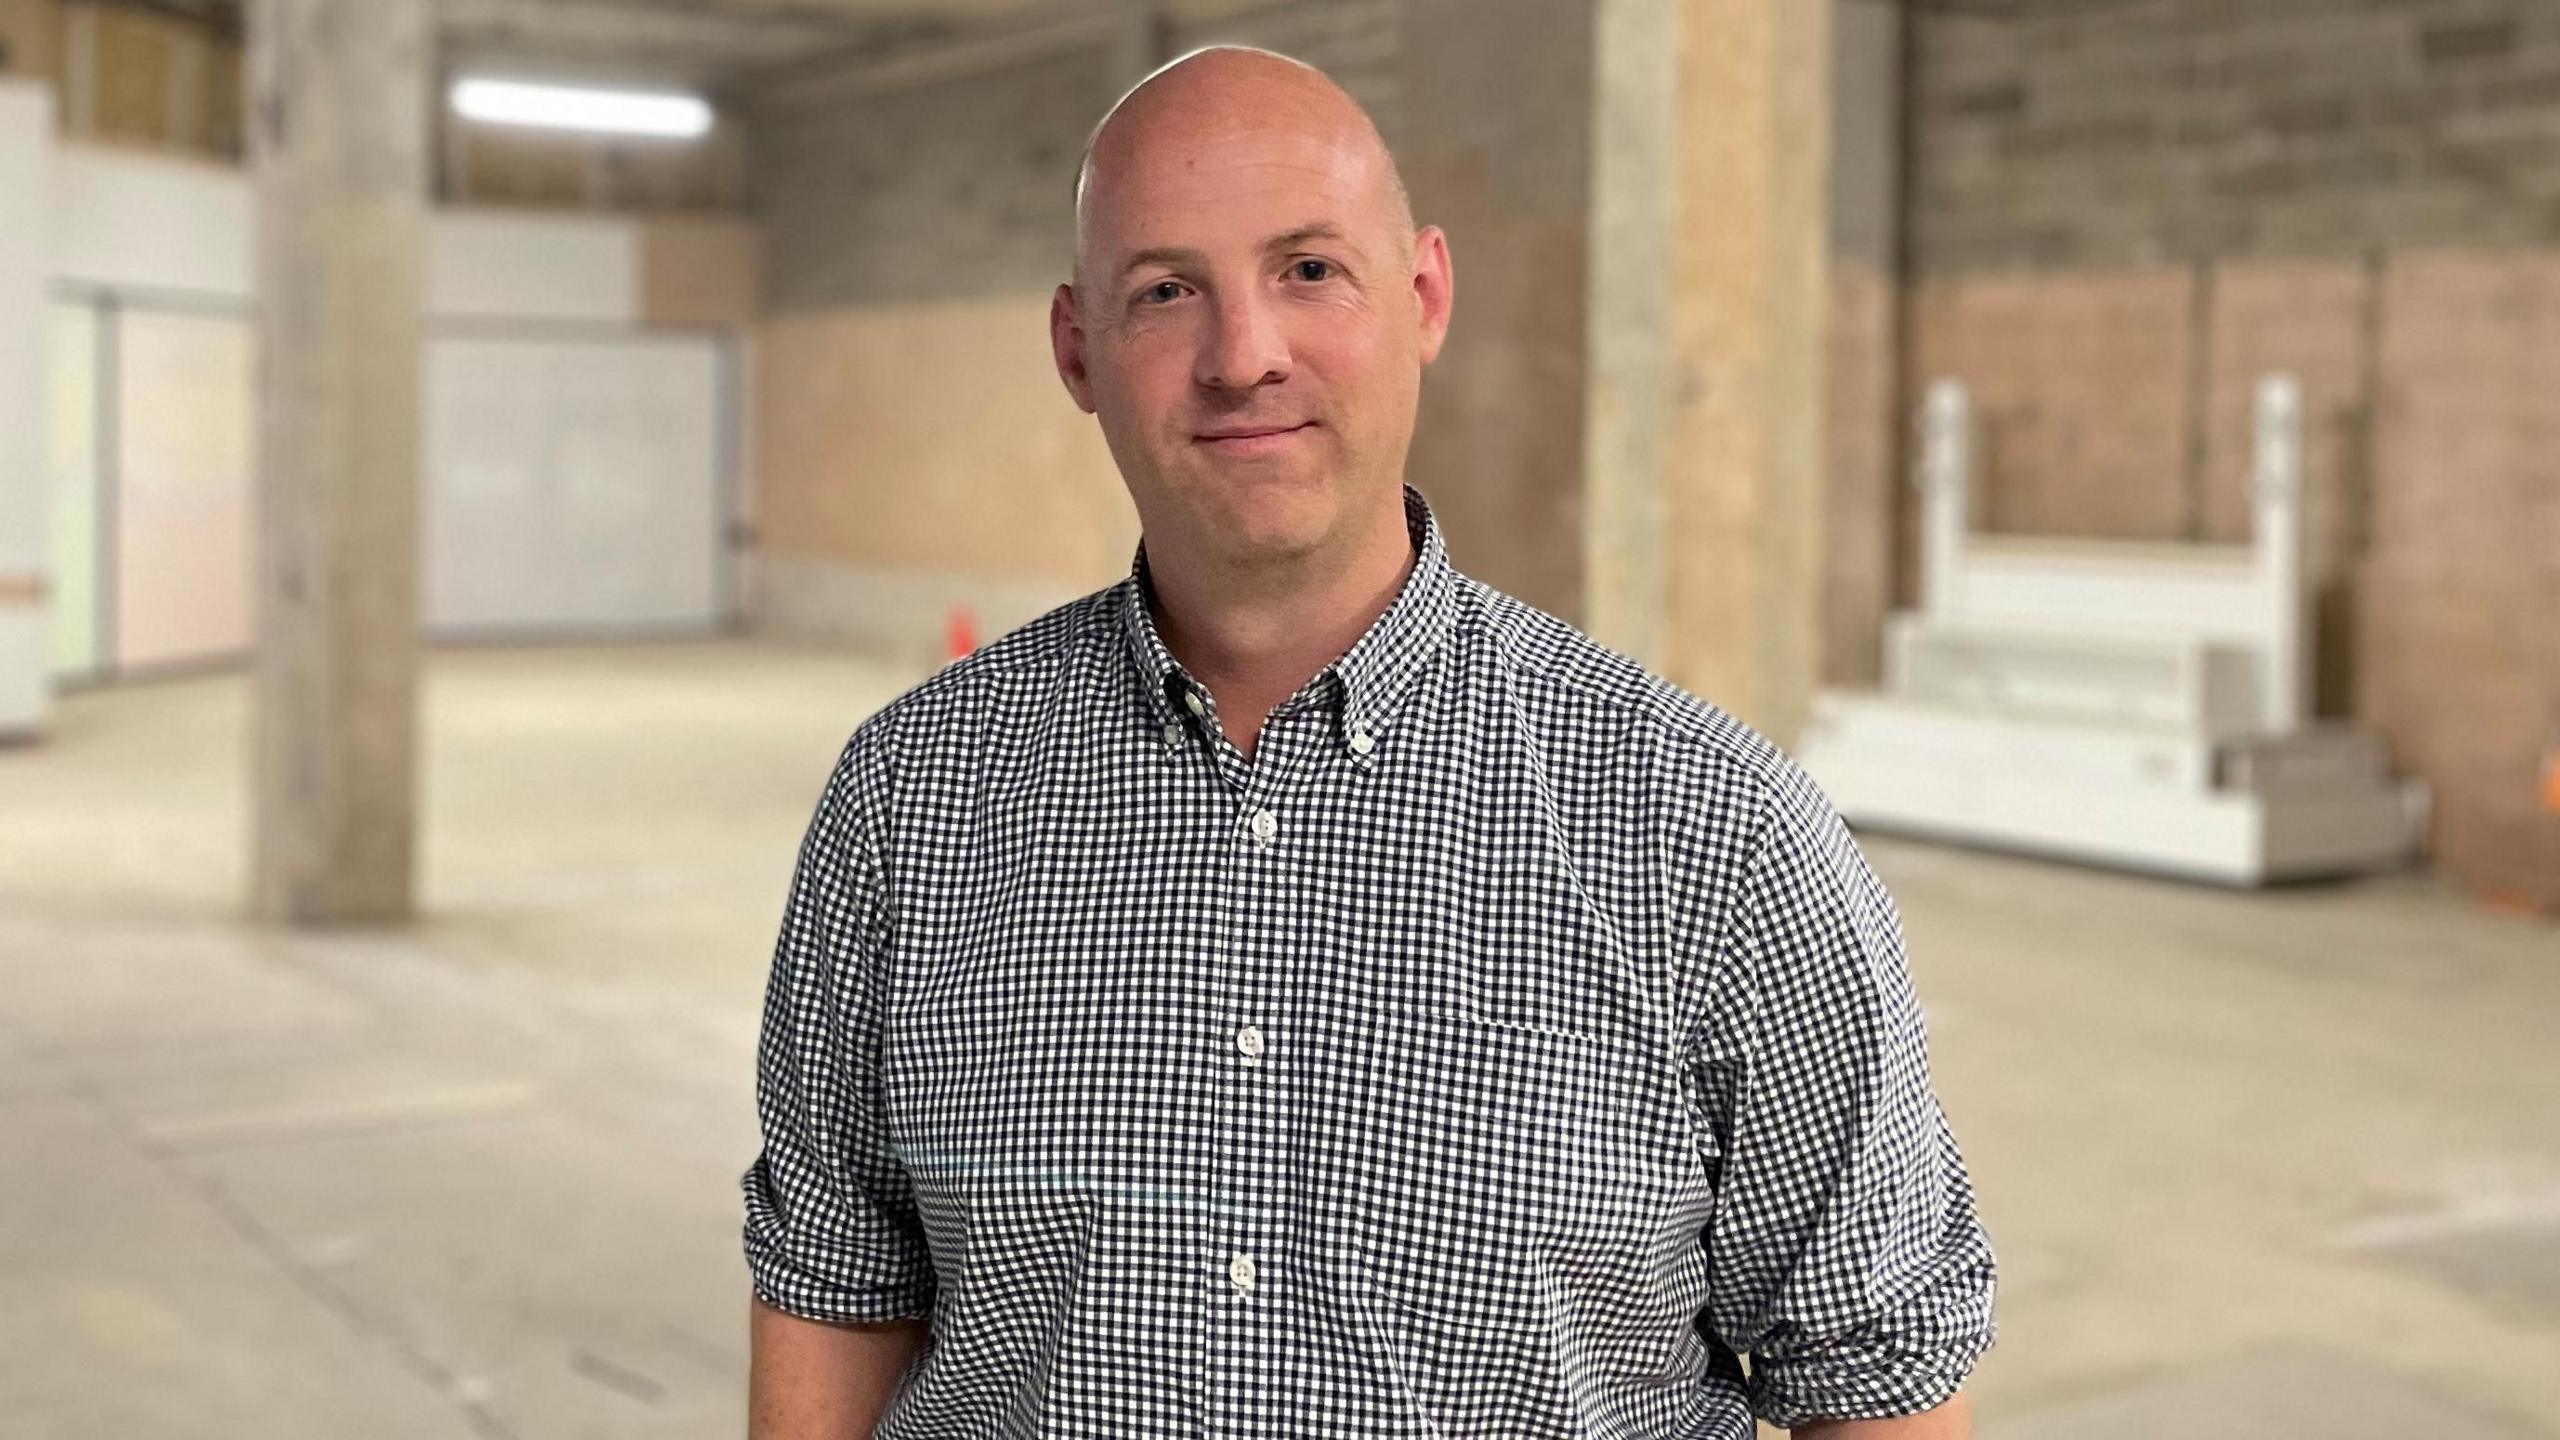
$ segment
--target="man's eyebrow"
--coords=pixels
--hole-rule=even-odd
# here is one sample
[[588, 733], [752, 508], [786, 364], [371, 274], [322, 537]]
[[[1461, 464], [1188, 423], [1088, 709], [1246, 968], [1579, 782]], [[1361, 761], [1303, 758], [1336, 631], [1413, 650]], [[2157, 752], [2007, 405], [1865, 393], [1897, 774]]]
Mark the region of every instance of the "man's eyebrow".
[[[1172, 268], [1205, 266], [1208, 258], [1203, 251], [1187, 247], [1154, 247], [1133, 253], [1119, 268], [1118, 275], [1124, 278], [1132, 272], [1149, 265], [1162, 265]], [[1292, 250], [1310, 241], [1319, 240], [1346, 242], [1349, 238], [1341, 228], [1329, 222], [1316, 222], [1295, 228], [1266, 240], [1260, 248], [1266, 254]]]
[[1149, 265], [1162, 265], [1172, 268], [1203, 265], [1207, 258], [1204, 252], [1186, 247], [1155, 247], [1136, 252], [1126, 259], [1116, 274], [1124, 278], [1132, 272]]
[[1328, 222], [1319, 222], [1306, 225], [1272, 238], [1263, 247], [1266, 253], [1295, 249], [1311, 240], [1330, 240], [1338, 243], [1347, 242], [1349, 237], [1339, 227]]

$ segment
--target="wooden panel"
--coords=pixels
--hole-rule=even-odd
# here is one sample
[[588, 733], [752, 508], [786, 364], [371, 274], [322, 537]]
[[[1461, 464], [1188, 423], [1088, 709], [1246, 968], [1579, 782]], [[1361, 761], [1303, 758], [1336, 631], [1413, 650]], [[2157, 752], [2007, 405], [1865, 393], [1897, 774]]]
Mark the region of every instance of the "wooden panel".
[[2541, 771], [2560, 714], [2560, 493], [2560, 294], [2560, 251], [2407, 254], [2391, 261], [2383, 287], [2380, 441], [2375, 474], [2373, 563], [2360, 580], [2366, 646], [2361, 711], [2438, 792], [2436, 840], [2445, 869], [2478, 891], [2548, 908], [2560, 908], [2560, 820], [2540, 805]]
[[849, 309], [769, 319], [757, 327], [757, 528], [767, 549], [864, 566], [988, 575], [1096, 589], [1125, 574], [1137, 534], [1136, 515], [1094, 419], [1078, 411], [1055, 375], [1045, 333], [1046, 294]]
[[[64, 133], [76, 137], [235, 159], [242, 153], [241, 106], [243, 54], [239, 41], [204, 20], [135, 6], [75, 1], [47, 6], [57, 14], [56, 73], [64, 90]], [[10, 6], [27, 7], [29, 0], [0, 0], [0, 26]]]
[[748, 222], [720, 217], [654, 216], [641, 222], [640, 308], [646, 324], [739, 326], [751, 322], [759, 309], [761, 242], [759, 231]]
[[102, 138], [154, 143], [171, 141], [177, 128], [170, 113], [170, 78], [181, 26], [165, 17], [111, 6], [94, 6], [95, 72], [92, 81], [95, 96], [94, 133]]
[[210, 44], [204, 93], [203, 148], [214, 155], [236, 158], [246, 155], [245, 110], [245, 54], [239, 40], [217, 36]]
[[2394, 258], [2384, 282], [2383, 423], [2373, 498], [2376, 554], [2405, 569], [2470, 574], [2485, 567], [2516, 573], [2538, 557], [2550, 557], [2560, 526], [2560, 327], [2560, 250], [2477, 253], [2435, 252]]
[[0, 0], [0, 73], [51, 80], [59, 78], [61, 65], [60, 0]]
[[2560, 911], [2560, 817], [2541, 805], [2542, 767], [2560, 717], [2560, 647], [2553, 646], [2549, 616], [2560, 612], [2560, 572], [2546, 566], [2538, 595], [2521, 595], [2520, 577], [2485, 571], [2471, 576], [2385, 565], [2370, 567], [2358, 580], [2364, 650], [2363, 718], [2389, 739], [2398, 763], [2424, 778], [2435, 794], [2431, 845], [2439, 865], [2460, 883], [2482, 896]]
[[603, 140], [533, 129], [448, 120], [443, 126], [445, 200], [464, 203], [665, 211], [718, 211], [734, 209], [739, 192], [740, 142], [734, 126], [723, 120], [701, 141]]
[[2163, 270], [2067, 275], [2008, 275], [1926, 282], [1915, 289], [1909, 342], [1914, 385], [1945, 376], [1969, 385], [1980, 420], [1981, 492], [1974, 525], [1993, 532], [2141, 539], [2190, 539], [2195, 529], [2188, 496], [2194, 280], [2188, 272]]

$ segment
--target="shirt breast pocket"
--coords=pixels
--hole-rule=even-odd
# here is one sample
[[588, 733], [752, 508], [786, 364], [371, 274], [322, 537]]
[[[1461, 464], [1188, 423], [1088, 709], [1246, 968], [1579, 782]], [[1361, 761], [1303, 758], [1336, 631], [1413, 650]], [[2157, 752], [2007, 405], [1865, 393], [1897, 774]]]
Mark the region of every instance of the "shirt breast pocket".
[[1495, 1330], [1544, 1329], [1554, 1308], [1594, 1289], [1641, 1284], [1650, 1271], [1651, 1233], [1673, 1178], [1659, 1125], [1661, 1080], [1646, 1053], [1623, 1039], [1505, 1021], [1467, 1010], [1389, 1008], [1369, 1030], [1360, 1092], [1352, 1231], [1368, 1278], [1396, 1307], [1446, 1325]]

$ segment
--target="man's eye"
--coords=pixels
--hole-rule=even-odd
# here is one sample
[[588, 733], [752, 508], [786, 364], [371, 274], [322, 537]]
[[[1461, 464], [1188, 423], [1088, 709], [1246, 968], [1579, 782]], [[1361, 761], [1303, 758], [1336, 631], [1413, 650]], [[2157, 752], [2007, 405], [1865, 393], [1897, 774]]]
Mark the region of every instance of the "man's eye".
[[1155, 283], [1141, 292], [1141, 299], [1149, 303], [1158, 304], [1167, 303], [1179, 297], [1181, 288], [1177, 282], [1168, 280]]
[[1332, 268], [1329, 262], [1318, 259], [1305, 259], [1294, 263], [1293, 268], [1299, 279], [1312, 283], [1321, 281], [1329, 277], [1332, 272]]

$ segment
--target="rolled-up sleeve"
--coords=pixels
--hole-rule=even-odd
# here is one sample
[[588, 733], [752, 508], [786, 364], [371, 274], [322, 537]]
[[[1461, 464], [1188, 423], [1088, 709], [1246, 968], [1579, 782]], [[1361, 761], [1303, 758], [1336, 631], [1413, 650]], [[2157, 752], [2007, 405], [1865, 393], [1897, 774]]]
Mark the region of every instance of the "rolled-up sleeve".
[[1721, 999], [1698, 1056], [1721, 1103], [1719, 1183], [1707, 1237], [1711, 1297], [1702, 1318], [1720, 1343], [1748, 1361], [1750, 1403], [1761, 1420], [1787, 1429], [1821, 1419], [1872, 1419], [1919, 1413], [1952, 1398], [1993, 1340], [1994, 1261], [1960, 1150], [1931, 1086], [1921, 1014], [1908, 972], [1898, 913], [1826, 799], [1797, 772], [1775, 790], [1728, 916], [1717, 962]]
[[756, 1062], [756, 1098], [763, 1148], [741, 1180], [745, 1202], [744, 1249], [755, 1295], [781, 1310], [824, 1322], [867, 1322], [928, 1314], [935, 1276], [905, 1174], [888, 1149], [878, 1065], [892, 923], [877, 827], [885, 807], [886, 778], [859, 732], [837, 760], [801, 844], [772, 959]]

